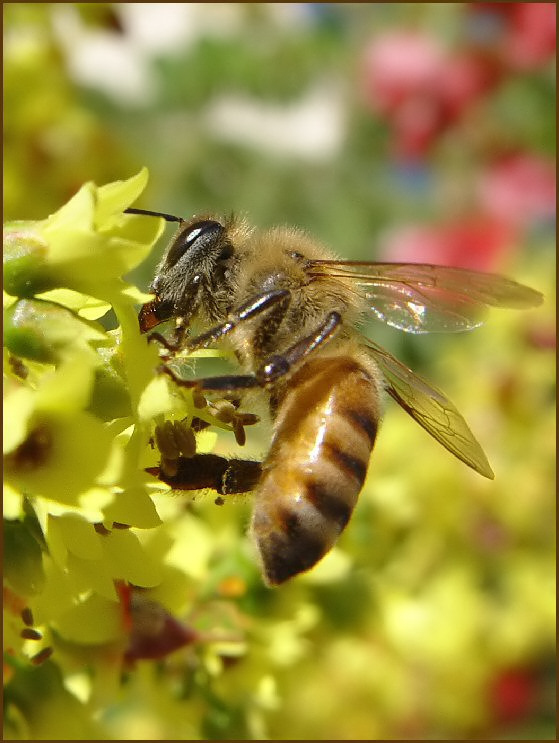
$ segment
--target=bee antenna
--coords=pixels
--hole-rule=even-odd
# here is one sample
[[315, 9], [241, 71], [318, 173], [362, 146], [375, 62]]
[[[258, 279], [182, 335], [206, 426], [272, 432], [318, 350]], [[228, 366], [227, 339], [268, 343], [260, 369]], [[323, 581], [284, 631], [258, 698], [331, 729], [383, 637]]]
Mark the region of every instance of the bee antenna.
[[177, 216], [155, 211], [146, 210], [135, 208], [128, 208], [124, 210], [124, 213], [160, 217], [164, 219], [168, 222], [177, 222], [181, 223], [185, 221], [183, 218]]

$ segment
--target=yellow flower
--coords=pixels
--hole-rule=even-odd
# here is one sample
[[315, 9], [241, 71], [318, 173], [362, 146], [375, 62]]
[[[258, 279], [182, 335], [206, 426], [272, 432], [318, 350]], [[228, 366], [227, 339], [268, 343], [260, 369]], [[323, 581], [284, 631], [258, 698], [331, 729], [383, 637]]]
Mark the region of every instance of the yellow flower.
[[8, 485], [24, 493], [71, 505], [79, 505], [80, 497], [97, 484], [108, 464], [113, 445], [113, 435], [99, 419], [84, 410], [89, 403], [94, 377], [94, 367], [85, 355], [76, 355], [72, 360], [65, 362], [56, 370], [44, 375], [37, 390], [24, 386], [14, 386], [4, 400], [4, 464], [5, 480]]
[[66, 288], [109, 302], [119, 295], [126, 295], [129, 301], [142, 301], [144, 295], [124, 283], [120, 277], [144, 260], [163, 228], [163, 220], [134, 215], [123, 215], [123, 211], [140, 195], [147, 182], [148, 174], [145, 168], [133, 178], [99, 187], [92, 183], [85, 184], [68, 203], [45, 220], [36, 222], [14, 222], [6, 224], [4, 232], [4, 288], [11, 296], [28, 297], [53, 289]]

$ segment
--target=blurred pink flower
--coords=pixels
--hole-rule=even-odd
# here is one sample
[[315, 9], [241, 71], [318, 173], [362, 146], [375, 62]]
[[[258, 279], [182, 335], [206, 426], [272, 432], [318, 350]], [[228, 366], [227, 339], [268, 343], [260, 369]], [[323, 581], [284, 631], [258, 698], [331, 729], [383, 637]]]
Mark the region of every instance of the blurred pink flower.
[[498, 83], [500, 76], [499, 68], [480, 55], [473, 51], [465, 51], [448, 58], [439, 73], [436, 83], [436, 90], [445, 110], [445, 116], [447, 123], [452, 123], [461, 117], [468, 107], [474, 103]]
[[364, 62], [365, 82], [365, 92], [370, 103], [381, 113], [392, 114], [406, 100], [413, 95], [424, 95], [429, 92], [445, 59], [445, 54], [433, 38], [411, 31], [396, 31], [378, 36], [367, 49]]
[[396, 154], [404, 158], [415, 158], [423, 156], [437, 136], [457, 120], [482, 95], [493, 86], [498, 78], [498, 69], [489, 64], [475, 53], [466, 52], [453, 55], [448, 54], [431, 37], [414, 32], [395, 32], [377, 37], [370, 45], [365, 55], [364, 66], [364, 90], [366, 99], [374, 110], [391, 121], [394, 130]]
[[514, 245], [514, 234], [510, 227], [502, 221], [480, 216], [435, 226], [413, 225], [397, 229], [386, 236], [382, 246], [382, 259], [390, 261], [399, 262], [440, 264], [493, 272]]
[[[474, 23], [473, 29], [483, 27], [483, 45], [499, 55], [503, 64], [511, 69], [522, 70], [532, 70], [548, 62], [554, 57], [556, 46], [556, 3], [488, 2], [478, 3], [469, 3], [467, 7], [470, 18]], [[479, 41], [479, 33], [475, 40]]]
[[409, 160], [423, 157], [438, 136], [458, 121], [484, 96], [499, 85], [507, 72], [534, 69], [549, 61], [554, 55], [556, 46], [555, 5], [550, 3], [494, 3], [465, 3], [466, 22], [462, 45], [450, 51], [428, 34], [413, 30], [383, 32], [373, 39], [365, 52], [363, 64], [363, 87], [365, 99], [375, 112], [389, 121], [394, 131], [394, 148], [397, 156]]
[[390, 120], [394, 129], [396, 153], [405, 158], [414, 158], [422, 155], [429, 147], [439, 127], [440, 109], [437, 99], [433, 94], [440, 71], [444, 65], [445, 53], [433, 38], [411, 31], [401, 31], [381, 35], [374, 40], [366, 51], [364, 62], [364, 92], [366, 100], [376, 112]]
[[518, 153], [501, 158], [486, 168], [479, 178], [479, 199], [485, 211], [493, 217], [521, 227], [526, 227], [531, 222], [538, 219], [552, 219], [556, 209], [556, 176], [555, 169], [550, 161], [535, 155]]

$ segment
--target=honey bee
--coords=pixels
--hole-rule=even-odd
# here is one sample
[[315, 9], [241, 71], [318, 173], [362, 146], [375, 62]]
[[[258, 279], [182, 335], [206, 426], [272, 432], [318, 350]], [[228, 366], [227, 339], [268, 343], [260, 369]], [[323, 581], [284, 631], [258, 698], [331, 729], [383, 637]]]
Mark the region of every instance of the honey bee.
[[[165, 320], [176, 319], [172, 339], [153, 334], [169, 352], [198, 350], [225, 338], [234, 352], [241, 368], [241, 374], [189, 380], [182, 379], [165, 364], [162, 368], [179, 384], [206, 393], [241, 396], [248, 390], [262, 389], [267, 395], [273, 427], [271, 446], [256, 478], [251, 468], [251, 486], [256, 482], [250, 531], [258, 549], [265, 583], [275, 586], [312, 567], [331, 549], [349, 521], [366, 476], [381, 417], [383, 393], [387, 393], [436, 440], [467, 465], [487, 478], [495, 477], [485, 455], [462, 416], [446, 396], [356, 329], [368, 312], [393, 327], [412, 334], [469, 330], [481, 325], [487, 306], [522, 309], [537, 306], [543, 299], [541, 293], [501, 276], [445, 266], [336, 260], [322, 245], [295, 228], [281, 227], [258, 232], [242, 218], [196, 217], [188, 221], [172, 215], [131, 208], [127, 212], [161, 217], [180, 226], [158, 268], [150, 289], [156, 297], [139, 311], [140, 331], [147, 332]], [[193, 319], [209, 329], [198, 336], [188, 337]]]

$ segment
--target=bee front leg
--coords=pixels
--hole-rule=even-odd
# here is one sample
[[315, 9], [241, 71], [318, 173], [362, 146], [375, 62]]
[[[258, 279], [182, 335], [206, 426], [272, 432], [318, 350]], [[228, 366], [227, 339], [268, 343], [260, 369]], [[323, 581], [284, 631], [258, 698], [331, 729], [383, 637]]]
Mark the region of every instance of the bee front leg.
[[148, 343], [157, 342], [171, 354], [176, 353], [184, 347], [184, 339], [187, 333], [188, 327], [187, 323], [180, 318], [179, 318], [173, 332], [171, 339], [167, 339], [160, 332], [153, 332], [148, 337]]
[[160, 333], [154, 332], [149, 335], [148, 342], [157, 342], [171, 354], [183, 350], [188, 353], [209, 346], [236, 328], [239, 324], [265, 312], [270, 312], [273, 308], [280, 317], [284, 315], [292, 296], [288, 290], [276, 290], [257, 295], [231, 312], [226, 321], [191, 339], [186, 343], [184, 339], [188, 330], [188, 318], [181, 317], [177, 318], [176, 325], [171, 339], [167, 339]]
[[272, 309], [282, 317], [285, 313], [291, 299], [291, 294], [289, 290], [276, 290], [257, 295], [231, 312], [226, 321], [218, 325], [190, 340], [186, 346], [186, 351], [192, 351], [209, 346], [233, 330], [240, 324]]

